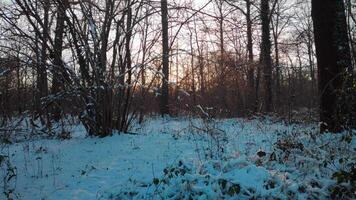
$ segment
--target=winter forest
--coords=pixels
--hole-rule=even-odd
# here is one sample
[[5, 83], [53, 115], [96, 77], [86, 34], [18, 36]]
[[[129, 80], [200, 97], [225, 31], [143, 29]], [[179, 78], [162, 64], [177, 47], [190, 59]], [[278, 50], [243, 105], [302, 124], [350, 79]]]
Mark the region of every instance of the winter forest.
[[291, 199], [356, 199], [356, 0], [0, 0], [0, 199], [9, 200], [72, 200], [113, 200], [150, 199], [154, 200]]

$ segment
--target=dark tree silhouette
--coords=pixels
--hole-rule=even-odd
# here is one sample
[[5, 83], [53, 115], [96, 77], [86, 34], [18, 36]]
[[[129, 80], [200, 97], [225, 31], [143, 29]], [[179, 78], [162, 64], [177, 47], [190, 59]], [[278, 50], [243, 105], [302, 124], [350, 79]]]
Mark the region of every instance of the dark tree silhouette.
[[272, 112], [272, 64], [271, 51], [270, 30], [270, 23], [269, 0], [261, 0], [261, 16], [262, 30], [261, 49], [261, 53], [260, 57], [262, 68], [263, 66], [264, 86], [264, 101], [265, 111], [268, 112]]
[[163, 76], [162, 80], [161, 97], [161, 114], [164, 115], [169, 115], [169, 87], [168, 83], [169, 79], [169, 54], [168, 33], [168, 15], [167, 0], [161, 0], [161, 6], [162, 26], [162, 45], [163, 49], [162, 60], [162, 72]]
[[[63, 72], [64, 73], [62, 60], [63, 44], [63, 40], [65, 24], [65, 17], [66, 7], [68, 3], [69, 2], [63, 1], [57, 6], [57, 13], [54, 44], [54, 51], [53, 66], [54, 64], [52, 71], [53, 75], [52, 88], [52, 93], [55, 95], [59, 92], [61, 91], [61, 71], [63, 76]], [[56, 101], [54, 105], [53, 115], [53, 119], [56, 121], [60, 121], [61, 113], [60, 102]]]
[[321, 132], [329, 131], [334, 132], [338, 132], [344, 129], [347, 122], [348, 117], [346, 114], [348, 111], [345, 100], [346, 90], [347, 70], [351, 67], [351, 63], [349, 43], [347, 33], [347, 29], [344, 2], [339, 0], [312, 0], [312, 15], [314, 27], [314, 32], [318, 65], [318, 72], [320, 103], [320, 120], [321, 124], [320, 129]]

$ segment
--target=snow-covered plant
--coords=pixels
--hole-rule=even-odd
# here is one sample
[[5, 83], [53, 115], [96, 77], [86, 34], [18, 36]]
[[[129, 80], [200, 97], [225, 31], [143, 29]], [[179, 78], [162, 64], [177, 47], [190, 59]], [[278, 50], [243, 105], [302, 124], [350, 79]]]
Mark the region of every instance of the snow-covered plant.
[[337, 172], [334, 173], [332, 177], [337, 180], [337, 184], [336, 184], [330, 188], [331, 193], [331, 197], [334, 199], [355, 199], [356, 197], [356, 163], [352, 163], [352, 164], [351, 168], [347, 171], [341, 170]]
[[199, 105], [197, 107], [200, 118], [192, 120], [190, 120], [190, 126], [191, 132], [207, 143], [200, 143], [196, 145], [201, 151], [199, 152], [204, 152], [204, 159], [221, 159], [224, 157], [224, 153], [226, 148], [227, 140], [227, 135], [225, 131], [220, 127], [222, 127], [218, 120], [214, 118], [213, 109], [209, 108], [204, 108]]
[[222, 162], [217, 160], [213, 160], [197, 165], [180, 161], [164, 169], [164, 175], [160, 178], [154, 178], [146, 189], [122, 192], [116, 195], [113, 195], [114, 199], [158, 199], [181, 200], [199, 199], [203, 200], [226, 199], [256, 199], [279, 198], [286, 198], [282, 191], [281, 183], [278, 178], [273, 176], [265, 169], [254, 165], [244, 160], [236, 160], [232, 159], [226, 162]]
[[291, 192], [291, 194], [304, 193], [306, 196], [316, 198], [347, 199], [354, 199], [356, 194], [355, 191], [355, 184], [356, 176], [355, 163], [356, 155], [352, 133], [346, 132], [337, 134], [327, 133], [322, 135], [316, 130], [302, 131], [295, 127], [289, 131], [277, 132], [279, 136], [277, 142], [275, 142], [269, 159], [268, 166], [283, 165], [293, 169], [302, 176], [308, 173], [308, 177], [302, 179], [297, 176], [289, 176], [289, 181], [297, 183], [299, 189]]
[[338, 170], [332, 174], [332, 178], [338, 182], [330, 188], [332, 199], [356, 199], [356, 158], [355, 153], [356, 155], [356, 150], [352, 144], [353, 140], [353, 136], [356, 134], [356, 130], [351, 130], [343, 133], [339, 142], [341, 144], [339, 147], [340, 157], [333, 160], [338, 159], [337, 163], [339, 166]]
[[17, 169], [10, 161], [9, 156], [3, 155], [1, 153], [0, 158], [0, 165], [2, 181], [3, 193], [8, 200], [12, 200], [16, 198], [17, 197], [15, 191], [16, 187], [17, 175]]

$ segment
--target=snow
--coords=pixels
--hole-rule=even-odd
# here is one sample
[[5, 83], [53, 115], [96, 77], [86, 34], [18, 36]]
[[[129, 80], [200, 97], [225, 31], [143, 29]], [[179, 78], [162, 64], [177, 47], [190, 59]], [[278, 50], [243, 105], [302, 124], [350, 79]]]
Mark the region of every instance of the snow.
[[[319, 138], [310, 146], [312, 139], [299, 131], [313, 131], [316, 127], [312, 125], [286, 125], [280, 122], [274, 122], [270, 119], [261, 120], [229, 119], [216, 120], [207, 122], [201, 119], [177, 118], [153, 118], [148, 119], [141, 125], [135, 124], [131, 131], [138, 135], [114, 134], [110, 137], [102, 138], [92, 138], [84, 137], [84, 129], [80, 124], [66, 127], [72, 134], [73, 138], [69, 140], [47, 139], [28, 140], [4, 146], [1, 150], [1, 155], [8, 155], [12, 164], [16, 169], [15, 193], [19, 199], [76, 199], [80, 200], [101, 199], [132, 199], [180, 199], [179, 191], [184, 191], [189, 186], [194, 191], [198, 191], [203, 194], [198, 199], [215, 199], [221, 197], [225, 190], [221, 189], [220, 193], [213, 190], [220, 187], [219, 180], [225, 180], [232, 184], [238, 184], [241, 188], [240, 199], [247, 199], [250, 191], [257, 196], [264, 197], [271, 196], [283, 199], [289, 199], [286, 195], [287, 191], [297, 192], [303, 184], [308, 191], [313, 190], [319, 192], [322, 197], [330, 185], [336, 182], [330, 179], [331, 173], [340, 168], [341, 164], [332, 163], [326, 168], [319, 167], [323, 159], [333, 162], [329, 159], [331, 151], [335, 153], [334, 160], [339, 160], [339, 153], [353, 161], [356, 144], [354, 137], [350, 144], [340, 148], [336, 143], [341, 136], [326, 134]], [[303, 142], [304, 148], [310, 151], [311, 156], [304, 156], [298, 148], [292, 149], [287, 159], [282, 162], [270, 161], [271, 152], [276, 152], [278, 156], [285, 155], [276, 149], [276, 142], [282, 138], [290, 136], [291, 141], [296, 140]], [[187, 171], [184, 175], [167, 178], [165, 174], [165, 168], [178, 166], [183, 162]], [[308, 193], [300, 193], [295, 199], [306, 199]], [[170, 184], [152, 184], [155, 179], [159, 181], [166, 180]], [[257, 155], [257, 151], [263, 151], [267, 154], [264, 158]], [[3, 165], [0, 174], [0, 178], [5, 176], [6, 171]], [[311, 186], [311, 181], [317, 181], [320, 186], [316, 187]], [[271, 181], [276, 185], [272, 188], [266, 188]], [[207, 174], [209, 178], [208, 186], [204, 185]], [[0, 199], [5, 199], [4, 194], [0, 194]], [[129, 196], [122, 194], [132, 191]], [[326, 148], [318, 148], [326, 144]], [[169, 198], [173, 193], [175, 197]], [[4, 183], [0, 183], [2, 189]]]
[[[174, 144], [167, 141], [168, 136], [164, 137], [156, 138], [152, 136], [145, 136], [139, 137], [124, 135], [118, 135], [100, 140], [93, 139], [62, 141], [37, 141], [30, 144], [19, 144], [15, 146], [10, 150], [15, 154], [19, 154], [13, 157], [14, 163], [23, 163], [23, 166], [18, 166], [18, 172], [17, 187], [21, 193], [22, 199], [39, 199], [43, 198], [48, 199], [95, 199], [100, 192], [119, 184], [131, 178], [136, 178], [148, 181], [152, 181], [152, 171], [162, 171], [164, 166], [173, 161], [171, 155], [177, 155], [178, 149], [174, 148]], [[22, 149], [28, 145], [29, 150], [28, 154], [22, 155]], [[41, 147], [47, 150], [45, 152], [34, 153]], [[158, 146], [166, 151], [161, 151]], [[41, 158], [37, 163], [36, 158]]]

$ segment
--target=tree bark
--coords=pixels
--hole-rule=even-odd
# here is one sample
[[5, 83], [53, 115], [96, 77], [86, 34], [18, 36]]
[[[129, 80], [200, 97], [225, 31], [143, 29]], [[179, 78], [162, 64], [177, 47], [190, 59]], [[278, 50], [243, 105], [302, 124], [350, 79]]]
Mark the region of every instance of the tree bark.
[[246, 2], [246, 13], [247, 33], [247, 40], [248, 60], [248, 94], [249, 92], [248, 99], [249, 103], [250, 101], [250, 106], [248, 107], [252, 108], [254, 104], [254, 103], [253, 99], [256, 98], [257, 94], [253, 94], [255, 93], [255, 85], [254, 74], [255, 72], [253, 60], [254, 55], [253, 54], [253, 48], [252, 29], [251, 10], [251, 1], [249, 0], [245, 0]]
[[272, 66], [271, 51], [270, 30], [269, 4], [269, 0], [261, 0], [261, 14], [262, 28], [261, 59], [261, 64], [263, 68], [264, 86], [264, 109], [266, 113], [272, 112], [273, 108], [272, 107]]
[[344, 1], [336, 0], [312, 0], [312, 15], [314, 27], [314, 32], [318, 65], [319, 97], [320, 95], [320, 131], [324, 132], [328, 131], [333, 132], [338, 132], [344, 130], [347, 123], [348, 118], [346, 115], [347, 111], [345, 99], [345, 85], [348, 78], [347, 71], [351, 64], [349, 43], [347, 33], [345, 10]]
[[48, 94], [47, 70], [47, 63], [46, 65], [47, 59], [47, 45], [49, 33], [48, 34], [49, 28], [49, 1], [45, 0], [43, 6], [44, 11], [43, 16], [43, 23], [42, 38], [42, 42], [40, 56], [40, 64], [38, 65], [37, 78], [37, 84], [38, 96], [37, 98], [38, 106], [37, 108], [40, 115], [44, 114], [43, 113], [41, 102], [41, 98], [46, 97]]
[[170, 114], [169, 109], [169, 56], [168, 25], [168, 11], [167, 0], [161, 0], [161, 11], [162, 31], [162, 46], [163, 50], [162, 57], [162, 72], [163, 76], [162, 80], [161, 97], [161, 104], [160, 108], [162, 116]]
[[[53, 74], [52, 89], [52, 94], [55, 95], [62, 90], [61, 85], [61, 73], [60, 73], [63, 69], [62, 57], [63, 45], [63, 39], [65, 24], [64, 25], [67, 2], [64, 0], [62, 4], [58, 4], [57, 13], [57, 18], [56, 20], [57, 22], [55, 30], [54, 51], [53, 49], [54, 54], [52, 74]], [[55, 121], [59, 121], [61, 114], [60, 102], [55, 100], [54, 105], [53, 114], [53, 118]]]

